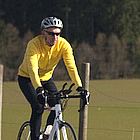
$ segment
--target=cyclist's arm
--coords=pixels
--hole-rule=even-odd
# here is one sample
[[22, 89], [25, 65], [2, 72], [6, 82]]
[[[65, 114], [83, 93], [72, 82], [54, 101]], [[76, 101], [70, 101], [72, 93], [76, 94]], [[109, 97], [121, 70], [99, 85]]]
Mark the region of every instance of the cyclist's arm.
[[38, 64], [39, 54], [37, 48], [34, 43], [29, 43], [27, 47], [27, 64], [29, 72], [29, 75], [32, 83], [35, 89], [42, 86], [40, 80], [38, 73]]
[[71, 78], [73, 82], [74, 84], [75, 82], [76, 87], [82, 87], [82, 83], [80, 78], [78, 72], [75, 62], [73, 54], [73, 51], [69, 43], [67, 43], [66, 42], [65, 47], [63, 51], [63, 59], [68, 71], [69, 75]]

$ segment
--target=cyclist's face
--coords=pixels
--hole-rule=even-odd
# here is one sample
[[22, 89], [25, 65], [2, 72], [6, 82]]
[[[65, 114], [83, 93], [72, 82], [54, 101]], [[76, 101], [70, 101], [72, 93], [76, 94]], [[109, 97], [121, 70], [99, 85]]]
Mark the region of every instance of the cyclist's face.
[[46, 42], [46, 44], [51, 47], [52, 46], [56, 44], [60, 35], [61, 29], [60, 28], [52, 27], [51, 28], [45, 29], [44, 28], [43, 32]]

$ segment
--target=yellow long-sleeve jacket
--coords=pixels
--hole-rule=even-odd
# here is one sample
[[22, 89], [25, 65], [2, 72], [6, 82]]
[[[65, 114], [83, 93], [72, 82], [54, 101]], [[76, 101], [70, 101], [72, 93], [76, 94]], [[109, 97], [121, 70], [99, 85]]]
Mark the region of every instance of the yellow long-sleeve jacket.
[[45, 38], [40, 35], [30, 40], [27, 46], [27, 47], [23, 61], [19, 68], [18, 75], [30, 78], [35, 89], [42, 86], [40, 81], [42, 81], [49, 80], [52, 76], [54, 69], [62, 57], [67, 68], [69, 74], [73, 82], [74, 84], [75, 82], [76, 87], [82, 86], [81, 80], [78, 74], [77, 67], [76, 67], [72, 49], [70, 45], [64, 38], [60, 37], [59, 38], [55, 46], [50, 47], [46, 45]]

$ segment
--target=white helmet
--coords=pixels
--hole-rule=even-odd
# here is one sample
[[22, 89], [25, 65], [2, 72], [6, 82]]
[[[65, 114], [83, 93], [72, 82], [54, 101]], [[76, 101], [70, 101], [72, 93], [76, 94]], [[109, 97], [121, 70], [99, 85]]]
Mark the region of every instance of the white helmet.
[[50, 27], [57, 27], [62, 29], [63, 28], [63, 24], [61, 20], [55, 17], [50, 17], [43, 19], [41, 23], [41, 28], [42, 30]]

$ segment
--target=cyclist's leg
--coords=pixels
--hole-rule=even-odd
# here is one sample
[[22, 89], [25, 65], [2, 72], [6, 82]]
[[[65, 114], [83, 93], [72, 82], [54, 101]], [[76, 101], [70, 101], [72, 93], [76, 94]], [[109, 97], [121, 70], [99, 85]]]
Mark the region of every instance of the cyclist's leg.
[[[49, 92], [53, 94], [54, 93], [58, 92], [58, 90], [52, 78], [51, 79], [47, 81], [43, 81], [42, 84], [44, 88], [45, 89], [49, 91]], [[55, 115], [55, 111], [51, 111], [48, 117], [47, 121], [47, 125], [52, 125], [54, 121]], [[57, 102], [61, 103], [60, 100], [57, 100], [57, 101], [53, 99], [49, 100], [48, 99], [48, 103], [50, 107], [54, 106]]]
[[43, 107], [42, 105], [38, 103], [37, 99], [37, 95], [35, 90], [32, 84], [30, 79], [28, 78], [23, 77], [19, 76], [18, 78], [18, 82], [21, 89], [26, 98], [30, 104], [32, 109], [32, 113], [30, 121], [31, 129], [31, 140], [37, 140], [39, 139], [40, 131], [41, 122], [44, 105]]

